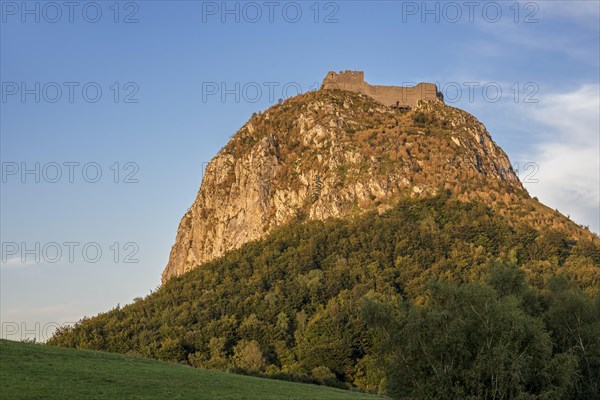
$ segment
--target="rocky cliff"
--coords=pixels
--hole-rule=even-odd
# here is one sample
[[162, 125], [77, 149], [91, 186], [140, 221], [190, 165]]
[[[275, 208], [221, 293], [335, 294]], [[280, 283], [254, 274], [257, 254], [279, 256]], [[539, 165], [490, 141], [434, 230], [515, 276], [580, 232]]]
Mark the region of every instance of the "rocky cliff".
[[384, 211], [404, 196], [429, 196], [446, 190], [461, 199], [481, 198], [512, 220], [527, 220], [532, 226], [542, 225], [567, 230], [575, 236], [588, 234], [567, 219], [530, 198], [513, 170], [506, 154], [495, 144], [486, 128], [470, 114], [446, 105], [438, 100], [422, 101], [410, 111], [389, 108], [365, 95], [341, 90], [321, 90], [297, 96], [252, 117], [208, 165], [196, 199], [181, 221], [168, 263], [161, 278], [164, 282], [244, 244], [262, 237], [279, 225], [305, 219], [347, 218], [367, 210]]

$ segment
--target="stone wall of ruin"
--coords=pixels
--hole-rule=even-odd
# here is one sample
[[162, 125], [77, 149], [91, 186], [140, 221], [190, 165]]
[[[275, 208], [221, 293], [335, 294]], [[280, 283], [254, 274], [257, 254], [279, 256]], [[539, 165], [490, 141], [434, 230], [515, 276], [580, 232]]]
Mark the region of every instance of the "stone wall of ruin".
[[418, 100], [434, 100], [439, 99], [436, 85], [432, 83], [419, 83], [413, 87], [390, 86], [370, 85], [364, 81], [364, 71], [346, 71], [338, 73], [329, 72], [323, 81], [321, 89], [341, 89], [361, 93], [371, 97], [387, 106], [396, 106], [394, 105], [416, 107]]

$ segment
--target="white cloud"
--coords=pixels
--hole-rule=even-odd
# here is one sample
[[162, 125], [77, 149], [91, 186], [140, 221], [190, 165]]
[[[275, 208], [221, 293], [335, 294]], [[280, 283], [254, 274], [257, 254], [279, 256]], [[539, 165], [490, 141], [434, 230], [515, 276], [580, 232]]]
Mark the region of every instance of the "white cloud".
[[4, 268], [2, 269], [9, 268], [16, 268], [24, 266], [28, 266], [38, 264], [33, 260], [29, 259], [32, 257], [30, 257], [24, 261], [22, 260], [21, 256], [17, 256], [19, 257], [13, 257], [7, 258], [5, 262], [4, 261], [0, 262], [0, 267]]
[[22, 264], [22, 262], [21, 257], [11, 257], [1, 263], [0, 264], [1, 265], [11, 265]]
[[572, 92], [548, 95], [529, 116], [548, 130], [539, 136], [540, 142], [525, 156], [539, 164], [538, 183], [524, 183], [531, 194], [539, 197], [542, 202], [557, 209], [578, 223], [589, 226], [596, 232], [600, 232], [600, 85], [586, 85]]

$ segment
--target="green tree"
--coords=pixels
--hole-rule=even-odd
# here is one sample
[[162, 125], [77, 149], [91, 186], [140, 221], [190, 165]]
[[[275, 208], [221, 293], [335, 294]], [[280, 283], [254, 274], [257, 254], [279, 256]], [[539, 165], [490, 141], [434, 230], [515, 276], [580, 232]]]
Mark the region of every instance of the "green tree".
[[575, 388], [568, 398], [573, 399], [589, 400], [600, 398], [600, 295], [591, 298], [584, 295], [580, 289], [562, 277], [557, 277], [551, 281], [546, 298], [548, 307], [543, 316], [546, 325], [552, 337], [556, 352], [567, 352], [576, 356], [578, 361], [578, 370]]
[[242, 340], [234, 347], [234, 359], [236, 366], [245, 370], [252, 371], [264, 371], [266, 364], [258, 342], [255, 340], [250, 341]]
[[499, 297], [493, 288], [480, 284], [455, 285], [451, 284], [438, 284], [431, 288], [426, 306], [402, 304], [399, 310], [370, 301], [363, 307], [365, 315], [376, 329], [382, 333], [380, 348], [381, 356], [385, 361], [387, 391], [393, 398], [430, 399], [508, 399], [561, 397], [568, 388], [569, 380], [573, 375], [576, 361], [575, 357], [563, 354], [553, 357], [550, 337], [545, 331], [541, 320], [531, 317], [524, 311], [519, 299], [514, 296]]

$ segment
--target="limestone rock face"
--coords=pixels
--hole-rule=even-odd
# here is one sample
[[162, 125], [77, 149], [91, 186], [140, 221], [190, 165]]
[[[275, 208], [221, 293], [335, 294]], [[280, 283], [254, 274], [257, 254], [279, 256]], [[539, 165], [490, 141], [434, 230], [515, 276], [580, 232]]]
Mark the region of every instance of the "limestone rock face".
[[207, 166], [201, 186], [193, 204], [182, 218], [168, 264], [162, 275], [163, 283], [248, 242], [261, 238], [278, 226], [307, 219], [347, 218], [368, 210], [383, 212], [404, 196], [431, 196], [446, 190], [462, 199], [480, 198], [509, 215], [523, 209], [512, 205], [528, 201], [528, 212], [533, 216], [531, 221], [548, 218], [545, 208], [530, 198], [523, 188], [506, 155], [494, 142], [484, 126], [467, 112], [447, 106], [439, 100], [421, 101], [410, 111], [389, 108], [365, 95], [341, 90], [322, 90], [297, 96], [252, 117], [232, 138]]

